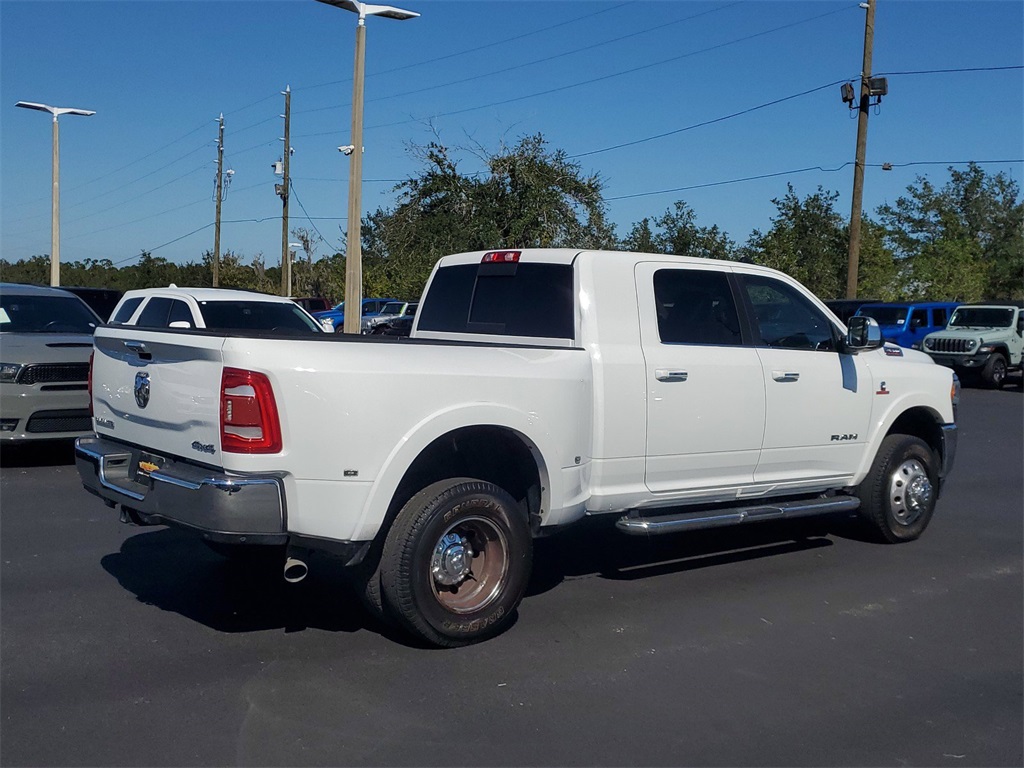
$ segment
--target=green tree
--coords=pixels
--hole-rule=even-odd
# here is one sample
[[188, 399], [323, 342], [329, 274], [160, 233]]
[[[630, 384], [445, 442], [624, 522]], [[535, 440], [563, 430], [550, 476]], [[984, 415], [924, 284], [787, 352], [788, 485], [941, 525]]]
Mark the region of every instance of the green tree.
[[419, 175], [396, 186], [399, 198], [394, 210], [377, 209], [363, 221], [364, 288], [378, 294], [405, 297], [418, 296], [435, 261], [444, 254], [491, 248], [566, 247], [611, 247], [615, 244], [614, 229], [607, 221], [600, 177], [586, 174], [561, 151], [550, 151], [541, 135], [524, 137], [514, 146], [495, 153], [476, 151], [486, 170], [479, 173], [461, 173], [454, 151], [436, 141], [415, 149], [425, 166]]
[[1019, 185], [1003, 173], [989, 174], [972, 162], [965, 171], [949, 167], [950, 178], [940, 190], [925, 178], [920, 176], [894, 204], [880, 206], [878, 214], [886, 229], [886, 235], [896, 254], [910, 265], [912, 277], [910, 290], [917, 295], [937, 299], [979, 300], [983, 298], [1000, 299], [1024, 299], [1024, 204], [1019, 200]]
[[848, 259], [848, 233], [844, 220], [835, 210], [834, 206], [839, 194], [818, 187], [817, 191], [801, 200], [794, 191], [792, 185], [788, 185], [785, 196], [771, 200], [778, 210], [769, 232], [754, 231], [750, 237], [745, 251], [754, 262], [783, 271], [798, 280], [823, 299], [839, 298], [845, 294]]
[[674, 206], [654, 221], [655, 229], [651, 227], [650, 220], [646, 218], [634, 226], [620, 245], [627, 250], [720, 259], [736, 259], [736, 245], [716, 224], [710, 227], [701, 227], [696, 224], [696, 214], [685, 201], [677, 201]]

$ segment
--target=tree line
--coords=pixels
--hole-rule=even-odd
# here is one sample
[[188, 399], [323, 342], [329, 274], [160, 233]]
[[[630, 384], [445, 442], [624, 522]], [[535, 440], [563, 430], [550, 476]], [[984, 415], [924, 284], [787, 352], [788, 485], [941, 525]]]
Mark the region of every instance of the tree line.
[[[715, 225], [700, 225], [690, 204], [680, 199], [661, 214], [641, 219], [620, 239], [608, 219], [601, 177], [587, 174], [561, 150], [552, 150], [539, 133], [495, 152], [451, 148], [437, 142], [411, 149], [422, 164], [419, 174], [396, 185], [396, 205], [375, 210], [364, 218], [362, 230], [364, 296], [418, 297], [436, 260], [446, 254], [483, 249], [557, 247], [617, 249], [743, 261], [779, 269], [799, 280], [823, 299], [844, 297], [848, 256], [848, 222], [835, 208], [839, 194], [821, 187], [802, 198], [788, 185], [785, 194], [773, 200], [776, 212], [767, 231], [755, 230], [740, 244]], [[918, 177], [902, 196], [863, 218], [857, 296], [886, 301], [919, 299], [969, 301], [1024, 299], [1024, 209], [1018, 184], [1003, 173], [989, 174], [974, 163], [962, 171], [950, 166], [948, 180], [938, 189], [927, 177]], [[144, 250], [133, 264], [118, 268], [106, 259], [65, 262], [61, 266], [61, 284], [130, 289], [166, 285], [209, 286], [212, 282], [212, 252], [204, 252], [198, 261], [178, 265]], [[345, 256], [341, 253], [316, 255], [323, 241], [315, 232], [300, 228], [292, 233], [304, 246], [293, 266], [293, 294], [338, 299], [344, 296]], [[220, 285], [278, 294], [281, 283], [280, 265], [268, 266], [262, 254], [248, 258], [229, 250], [220, 257]], [[48, 284], [49, 256], [40, 255], [14, 262], [0, 259], [0, 277], [9, 282]], [[468, 154], [486, 170], [467, 174], [459, 169], [459, 156]]]

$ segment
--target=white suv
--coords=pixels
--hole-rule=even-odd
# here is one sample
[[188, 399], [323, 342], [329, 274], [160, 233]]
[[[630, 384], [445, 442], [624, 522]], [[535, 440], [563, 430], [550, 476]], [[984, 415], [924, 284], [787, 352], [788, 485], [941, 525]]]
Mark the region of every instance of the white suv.
[[954, 312], [946, 329], [925, 336], [922, 349], [937, 363], [952, 368], [966, 381], [979, 377], [989, 386], [999, 388], [1004, 384], [1008, 371], [1021, 370], [1024, 327], [1024, 313], [1020, 307], [1009, 305], [961, 305]]

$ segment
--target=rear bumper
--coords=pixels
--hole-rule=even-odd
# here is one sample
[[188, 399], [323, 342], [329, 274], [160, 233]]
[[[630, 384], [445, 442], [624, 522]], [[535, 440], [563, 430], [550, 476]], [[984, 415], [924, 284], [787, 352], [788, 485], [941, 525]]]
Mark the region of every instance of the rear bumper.
[[142, 524], [164, 524], [190, 529], [213, 541], [253, 544], [284, 544], [288, 542], [286, 510], [283, 476], [275, 474], [231, 474], [178, 461], [166, 460], [161, 468], [147, 474], [138, 473], [140, 449], [98, 437], [79, 437], [75, 446], [76, 465], [85, 489], [103, 499], [110, 507], [121, 506], [123, 518]]

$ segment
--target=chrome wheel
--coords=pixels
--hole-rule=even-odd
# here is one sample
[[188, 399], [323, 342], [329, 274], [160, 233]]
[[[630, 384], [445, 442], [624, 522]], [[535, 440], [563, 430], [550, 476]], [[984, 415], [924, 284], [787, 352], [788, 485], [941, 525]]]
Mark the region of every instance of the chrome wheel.
[[462, 519], [447, 529], [434, 546], [430, 561], [430, 580], [434, 596], [445, 608], [455, 613], [465, 614], [483, 609], [500, 595], [508, 574], [509, 564], [509, 546], [504, 533], [489, 519], [474, 516]]
[[925, 468], [921, 462], [916, 459], [907, 459], [900, 464], [890, 477], [889, 488], [889, 501], [894, 519], [899, 525], [906, 526], [911, 525], [930, 508], [934, 497], [934, 489]]

